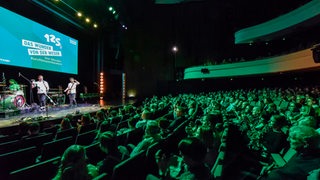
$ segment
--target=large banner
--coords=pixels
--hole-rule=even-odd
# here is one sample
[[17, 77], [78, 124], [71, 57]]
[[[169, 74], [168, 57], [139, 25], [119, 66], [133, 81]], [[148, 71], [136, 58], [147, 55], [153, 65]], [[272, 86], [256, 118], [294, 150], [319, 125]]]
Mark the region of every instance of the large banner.
[[21, 16], [1, 7], [0, 8], [0, 64], [16, 66], [30, 68], [53, 71], [74, 74], [78, 74], [78, 41], [74, 39], [40, 24]]

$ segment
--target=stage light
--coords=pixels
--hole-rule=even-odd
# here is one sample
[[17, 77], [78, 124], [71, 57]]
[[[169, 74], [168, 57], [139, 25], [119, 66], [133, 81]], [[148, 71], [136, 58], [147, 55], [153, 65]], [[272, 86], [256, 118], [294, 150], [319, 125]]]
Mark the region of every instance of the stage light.
[[93, 25], [94, 28], [97, 28], [98, 26], [95, 22]]
[[172, 51], [176, 53], [178, 51], [178, 47], [177, 46], [173, 46]]
[[137, 93], [135, 89], [131, 89], [129, 90], [128, 91], [128, 97], [132, 98], [136, 97]]
[[91, 21], [89, 20], [91, 19], [87, 18], [84, 20], [88, 23]]
[[110, 6], [108, 9], [110, 11], [114, 10], [112, 9], [114, 8]]
[[80, 17], [82, 17], [82, 13], [81, 12], [77, 12], [77, 16]]
[[112, 14], [116, 14], [116, 13], [115, 9], [112, 13]]
[[100, 99], [102, 100], [103, 99], [104, 87], [104, 73], [102, 72], [101, 71], [99, 75], [100, 75], [99, 81], [100, 79], [99, 83], [100, 81], [99, 85]]

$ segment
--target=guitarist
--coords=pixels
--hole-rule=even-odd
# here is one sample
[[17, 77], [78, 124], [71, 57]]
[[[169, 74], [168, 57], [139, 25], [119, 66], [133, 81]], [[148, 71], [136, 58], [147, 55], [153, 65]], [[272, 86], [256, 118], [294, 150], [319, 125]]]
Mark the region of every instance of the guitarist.
[[69, 82], [67, 87], [64, 91], [69, 97], [70, 107], [74, 106], [73, 105], [77, 106], [76, 97], [76, 88], [78, 84], [79, 86], [80, 82], [79, 82], [72, 77], [69, 78], [70, 82]]
[[33, 79], [31, 79], [32, 84], [32, 88], [37, 88], [37, 92], [38, 98], [40, 105], [40, 109], [43, 110], [45, 109], [46, 103], [46, 96], [49, 91], [49, 86], [48, 82], [44, 80], [42, 75], [39, 75], [38, 77], [38, 81], [36, 81]]

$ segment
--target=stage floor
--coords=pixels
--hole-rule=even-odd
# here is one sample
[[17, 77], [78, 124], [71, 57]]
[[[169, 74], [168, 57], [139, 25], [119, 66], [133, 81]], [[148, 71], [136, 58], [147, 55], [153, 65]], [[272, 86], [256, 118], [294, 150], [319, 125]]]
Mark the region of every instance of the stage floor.
[[21, 120], [29, 117], [32, 118], [44, 118], [47, 120], [61, 118], [67, 115], [68, 114], [85, 113], [89, 113], [94, 112], [106, 107], [110, 107], [113, 105], [107, 105], [101, 106], [98, 104], [78, 104], [78, 106], [76, 107], [68, 107], [68, 105], [63, 105], [56, 107], [50, 107], [49, 106], [48, 111], [43, 111], [35, 110], [31, 111], [30, 109], [26, 108], [21, 110], [19, 115], [15, 115], [7, 118], [0, 118], [0, 128], [2, 128], [10, 126], [14, 126], [18, 125]]

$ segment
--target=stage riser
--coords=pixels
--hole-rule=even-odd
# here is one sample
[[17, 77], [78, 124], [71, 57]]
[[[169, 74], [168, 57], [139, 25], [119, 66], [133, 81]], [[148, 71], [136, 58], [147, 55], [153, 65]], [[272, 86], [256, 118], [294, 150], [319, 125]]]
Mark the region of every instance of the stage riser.
[[12, 110], [8, 111], [0, 111], [0, 120], [5, 119], [10, 117], [15, 116], [20, 114], [20, 110]]

